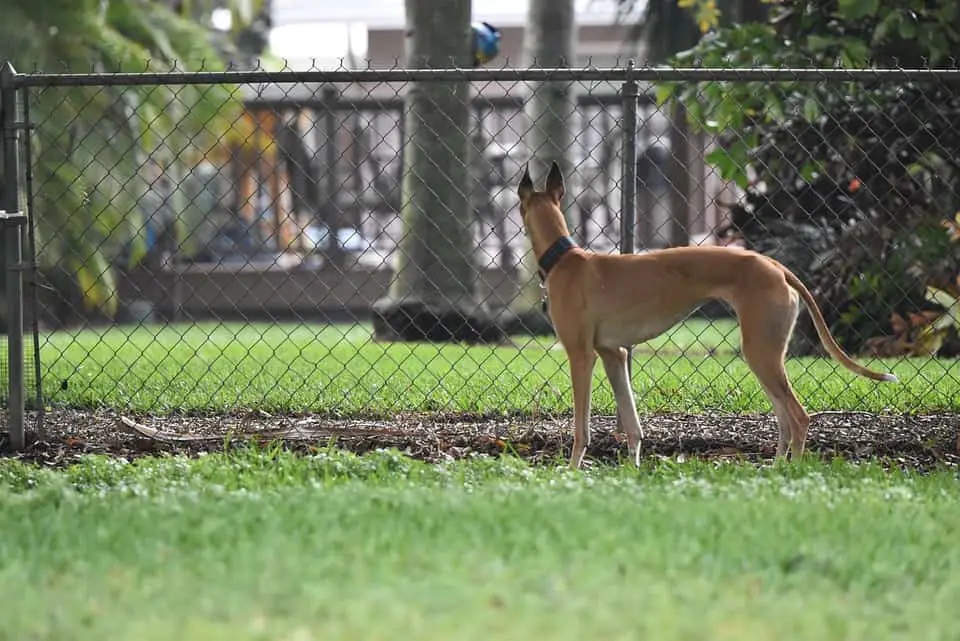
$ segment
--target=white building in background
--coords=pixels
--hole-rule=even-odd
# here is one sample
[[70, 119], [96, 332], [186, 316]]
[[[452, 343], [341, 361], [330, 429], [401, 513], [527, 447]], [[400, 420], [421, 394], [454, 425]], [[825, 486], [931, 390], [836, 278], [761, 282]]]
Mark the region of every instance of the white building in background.
[[[350, 0], [343, 2], [328, 0], [273, 0], [273, 27], [269, 45], [276, 56], [287, 60], [288, 65], [294, 69], [338, 67], [350, 52], [365, 67], [368, 61], [374, 67], [393, 67], [403, 55], [403, 35], [405, 28], [404, 0]], [[597, 66], [612, 66], [630, 56], [630, 48], [624, 42], [625, 29], [617, 25], [617, 0], [576, 0], [576, 18], [579, 29], [577, 46], [582, 65], [591, 62]], [[472, 0], [473, 20], [489, 22], [501, 30], [503, 39], [500, 62], [507, 60], [514, 66], [519, 66], [523, 27], [527, 17], [528, 0]]]

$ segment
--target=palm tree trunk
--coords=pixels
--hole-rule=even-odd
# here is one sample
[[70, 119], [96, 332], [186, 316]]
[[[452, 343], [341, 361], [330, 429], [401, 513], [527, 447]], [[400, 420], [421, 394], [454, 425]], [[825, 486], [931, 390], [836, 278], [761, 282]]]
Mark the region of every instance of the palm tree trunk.
[[[537, 182], [544, 180], [551, 162], [557, 161], [569, 183], [573, 167], [568, 156], [572, 141], [570, 123], [575, 122], [575, 101], [572, 82], [542, 82], [528, 83], [529, 92], [525, 107], [526, 133], [523, 139], [527, 151], [531, 174]], [[576, 34], [574, 0], [531, 0], [523, 42], [523, 66], [549, 68], [571, 67], [575, 62], [575, 42]], [[513, 304], [513, 310], [525, 330], [532, 333], [550, 333], [553, 327], [541, 304], [542, 293], [536, 273], [536, 258], [528, 252], [520, 263], [520, 290]], [[562, 208], [569, 221], [574, 190], [568, 187]]]
[[[500, 340], [499, 330], [491, 323], [476, 294], [477, 277], [467, 167], [470, 122], [469, 83], [465, 81], [410, 83], [405, 100], [405, 172], [402, 183], [402, 217], [405, 230], [397, 251], [394, 280], [388, 296], [374, 303], [374, 333], [380, 340], [485, 341]], [[471, 67], [470, 22], [471, 0], [406, 0], [408, 67]]]

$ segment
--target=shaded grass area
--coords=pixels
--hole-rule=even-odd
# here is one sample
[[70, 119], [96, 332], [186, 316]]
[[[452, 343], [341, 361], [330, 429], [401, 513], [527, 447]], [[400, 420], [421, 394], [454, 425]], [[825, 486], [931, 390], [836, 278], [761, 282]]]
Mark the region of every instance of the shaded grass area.
[[[253, 408], [279, 412], [314, 412], [337, 415], [386, 415], [399, 411], [452, 411], [482, 414], [509, 412], [568, 412], [572, 402], [565, 354], [550, 340], [519, 338], [515, 347], [470, 347], [455, 345], [373, 343], [368, 325], [200, 324], [111, 328], [44, 334], [41, 345], [45, 391], [51, 404], [79, 407], [107, 406], [144, 412], [219, 411]], [[734, 322], [689, 320], [658, 339], [636, 349], [633, 382], [641, 412], [697, 412], [707, 409], [723, 412], [769, 411], [769, 405], [753, 375], [735, 352], [739, 336]], [[957, 360], [924, 359], [875, 361], [869, 365], [898, 374], [901, 384], [879, 384], [855, 376], [830, 359], [791, 359], [787, 366], [798, 394], [811, 410], [830, 409], [876, 411], [955, 411], [960, 409], [960, 365]], [[599, 364], [596, 369], [595, 412], [613, 413], [615, 403]]]
[[131, 465], [115, 459], [89, 458], [60, 472], [0, 459], [0, 599], [4, 604], [3, 637], [39, 639], [532, 639], [812, 639], [954, 639], [953, 607], [960, 598], [960, 552], [954, 539], [960, 523], [956, 500], [960, 482], [951, 473], [886, 473], [877, 466], [809, 462], [796, 466], [650, 462], [641, 469], [603, 467], [584, 473], [528, 465], [512, 457], [479, 458], [428, 466], [387, 450], [360, 457], [333, 450], [298, 457], [277, 449], [247, 450], [192, 459], [147, 457]]

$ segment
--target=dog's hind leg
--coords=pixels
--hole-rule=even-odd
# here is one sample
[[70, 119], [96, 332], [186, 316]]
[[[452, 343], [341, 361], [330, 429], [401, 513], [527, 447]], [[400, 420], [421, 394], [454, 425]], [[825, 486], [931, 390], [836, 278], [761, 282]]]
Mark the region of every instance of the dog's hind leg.
[[570, 467], [575, 469], [580, 467], [590, 440], [589, 428], [591, 405], [592, 377], [596, 359], [596, 353], [592, 350], [583, 349], [568, 350], [568, 355], [574, 399], [574, 437], [570, 460]]
[[615, 396], [618, 418], [627, 435], [629, 453], [635, 465], [639, 466], [639, 457], [642, 438], [642, 431], [629, 378], [628, 361], [628, 351], [620, 346], [619, 348], [601, 348], [597, 349]]
[[745, 360], [760, 382], [774, 409], [779, 427], [779, 439], [776, 454], [778, 458], [785, 458], [789, 446], [794, 461], [802, 456], [810, 420], [809, 416], [797, 398], [788, 379], [784, 363], [788, 343], [797, 317], [798, 301], [796, 294], [786, 289], [776, 289], [777, 294], [783, 291], [783, 297], [772, 295], [768, 288], [762, 300], [751, 301], [747, 306], [740, 306], [738, 313], [741, 329], [742, 352]]

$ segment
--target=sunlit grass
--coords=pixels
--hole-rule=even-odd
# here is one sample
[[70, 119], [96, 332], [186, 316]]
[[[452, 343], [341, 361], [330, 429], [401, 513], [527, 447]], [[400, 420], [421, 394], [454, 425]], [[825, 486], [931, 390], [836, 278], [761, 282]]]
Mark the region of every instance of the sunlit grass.
[[143, 459], [134, 464], [95, 457], [60, 472], [0, 459], [0, 598], [4, 605], [3, 638], [96, 640], [257, 639], [657, 639], [802, 640], [954, 638], [954, 608], [960, 597], [959, 484], [955, 474], [886, 474], [879, 466], [809, 461], [797, 466], [649, 462], [642, 468], [602, 467], [580, 474], [553, 467], [534, 468], [516, 458], [475, 459], [430, 466], [387, 451], [360, 457], [328, 449], [301, 458], [278, 450], [250, 450], [193, 459]]

